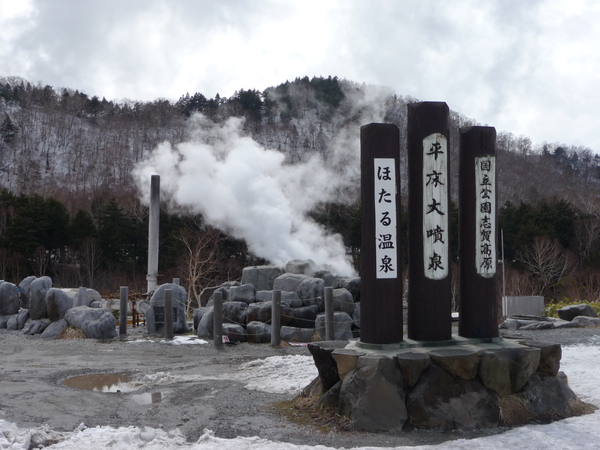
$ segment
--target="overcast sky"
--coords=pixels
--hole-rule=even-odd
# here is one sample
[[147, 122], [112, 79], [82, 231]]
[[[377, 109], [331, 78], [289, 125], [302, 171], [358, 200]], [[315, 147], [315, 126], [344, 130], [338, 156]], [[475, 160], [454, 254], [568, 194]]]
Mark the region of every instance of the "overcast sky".
[[236, 89], [262, 89], [304, 76], [336, 76], [358, 82], [388, 86], [400, 95], [409, 95], [421, 100], [446, 101], [450, 108], [498, 130], [530, 136], [536, 145], [544, 141], [586, 146], [600, 154], [600, 2], [591, 0], [255, 0], [0, 0], [0, 76], [13, 75], [56, 87], [67, 87], [112, 100], [177, 99], [187, 92], [230, 97]]

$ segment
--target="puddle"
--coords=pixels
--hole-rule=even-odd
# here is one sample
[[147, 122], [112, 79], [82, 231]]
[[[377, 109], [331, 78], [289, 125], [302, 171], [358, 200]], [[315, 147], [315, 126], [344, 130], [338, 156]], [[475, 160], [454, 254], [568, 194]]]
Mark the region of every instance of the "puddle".
[[146, 392], [148, 393], [136, 394], [131, 395], [131, 399], [135, 401], [136, 403], [144, 405], [152, 404], [161, 402], [167, 396], [168, 392]]
[[134, 391], [139, 388], [140, 383], [135, 382], [130, 373], [103, 373], [70, 377], [60, 382], [63, 385], [77, 389], [101, 392], [124, 393]]

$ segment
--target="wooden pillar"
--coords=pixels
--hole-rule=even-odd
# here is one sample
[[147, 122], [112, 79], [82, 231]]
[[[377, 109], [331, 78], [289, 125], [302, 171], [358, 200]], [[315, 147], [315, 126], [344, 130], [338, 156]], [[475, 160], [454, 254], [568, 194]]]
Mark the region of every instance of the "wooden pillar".
[[460, 300], [459, 335], [468, 338], [493, 338], [499, 336], [498, 328], [497, 253], [498, 243], [497, 220], [496, 136], [496, 128], [490, 127], [475, 126], [460, 129], [459, 203], [460, 269]]
[[443, 102], [422, 102], [408, 105], [408, 118], [407, 137], [409, 188], [408, 218], [409, 258], [408, 291], [408, 337], [415, 340], [432, 341], [451, 340], [451, 293], [449, 225], [450, 221], [449, 195], [450, 190], [448, 105]]
[[400, 240], [400, 207], [399, 130], [395, 125], [373, 123], [361, 127], [361, 194], [362, 210], [361, 287], [361, 343], [368, 344], [383, 345], [399, 343], [403, 340], [402, 275]]

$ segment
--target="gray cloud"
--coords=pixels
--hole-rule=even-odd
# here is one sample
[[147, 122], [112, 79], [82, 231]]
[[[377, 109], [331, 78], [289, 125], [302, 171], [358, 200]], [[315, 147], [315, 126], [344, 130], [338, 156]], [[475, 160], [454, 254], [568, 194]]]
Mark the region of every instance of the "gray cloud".
[[[147, 100], [163, 97], [175, 99], [186, 92], [229, 96], [237, 89], [262, 89], [302, 75], [330, 75], [392, 87], [399, 95], [409, 95], [424, 100], [444, 100], [455, 110], [498, 129], [531, 136], [535, 143], [544, 140], [589, 146], [600, 153], [600, 139], [596, 132], [596, 106], [600, 99], [599, 81], [600, 57], [596, 49], [600, 39], [600, 6], [593, 0], [563, 2], [558, 0], [412, 1], [373, 0], [348, 2], [336, 1], [238, 1], [234, 2], [143, 0], [120, 1], [34, 0], [18, 14], [1, 13], [0, 25], [0, 46], [4, 75], [18, 75], [55, 86], [81, 89], [90, 95]], [[14, 8], [12, 0], [0, 0], [0, 10]]]

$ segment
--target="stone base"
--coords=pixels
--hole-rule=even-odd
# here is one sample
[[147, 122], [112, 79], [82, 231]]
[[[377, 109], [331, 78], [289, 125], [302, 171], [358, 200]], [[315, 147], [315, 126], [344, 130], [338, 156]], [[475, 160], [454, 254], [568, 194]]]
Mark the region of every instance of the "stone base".
[[596, 408], [583, 402], [568, 387], [564, 374], [560, 373], [561, 345], [528, 340], [517, 342], [495, 339], [491, 342], [469, 342], [457, 337], [454, 344], [418, 346], [415, 342], [404, 348], [371, 349], [354, 341], [327, 341], [310, 343], [308, 347], [315, 361], [320, 376], [303, 391], [304, 396], [320, 395], [314, 407], [334, 407], [341, 414], [351, 419], [349, 429], [371, 431], [399, 431], [407, 428], [472, 429], [546, 422], [591, 412]]

